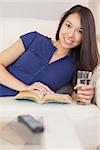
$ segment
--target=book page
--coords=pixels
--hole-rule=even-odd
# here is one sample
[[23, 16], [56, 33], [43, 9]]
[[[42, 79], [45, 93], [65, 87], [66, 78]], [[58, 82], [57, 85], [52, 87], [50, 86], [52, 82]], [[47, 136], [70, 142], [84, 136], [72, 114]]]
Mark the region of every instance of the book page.
[[22, 91], [17, 94], [14, 98], [17, 99], [29, 99], [37, 102], [38, 103], [42, 103], [42, 98], [43, 100], [44, 95], [41, 91], [37, 90], [32, 90], [34, 91]]
[[44, 103], [53, 102], [67, 103], [73, 103], [72, 98], [70, 95], [66, 94], [52, 93], [54, 94], [49, 94], [45, 95], [43, 99]]
[[38, 90], [34, 90], [32, 91], [22, 91], [17, 94], [14, 98], [17, 99], [29, 99], [34, 101], [38, 103], [45, 103], [52, 102], [67, 103], [73, 103], [72, 98], [70, 95], [66, 94], [53, 93], [45, 95], [40, 91]]

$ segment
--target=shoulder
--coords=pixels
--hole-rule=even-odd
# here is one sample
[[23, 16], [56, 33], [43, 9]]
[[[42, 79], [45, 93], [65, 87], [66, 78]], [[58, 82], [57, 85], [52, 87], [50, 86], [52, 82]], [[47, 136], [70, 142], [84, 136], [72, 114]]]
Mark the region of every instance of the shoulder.
[[36, 45], [37, 44], [43, 44], [44, 45], [48, 43], [50, 44], [51, 39], [49, 37], [42, 34], [36, 31], [32, 31], [32, 32], [25, 33], [25, 34], [20, 36], [21, 39], [25, 47], [26, 50], [32, 43]]
[[24, 37], [23, 36], [27, 38], [34, 38], [32, 37], [37, 38], [50, 39], [51, 39], [51, 38], [36, 31], [32, 31], [32, 32], [25, 33], [25, 34], [20, 36], [20, 37]]
[[[34, 42], [37, 43], [41, 46], [46, 47], [50, 47], [48, 48], [52, 47], [53, 43], [52, 44], [52, 39], [46, 35], [43, 34], [36, 31], [35, 32], [35, 37]], [[31, 34], [34, 34], [32, 31]]]

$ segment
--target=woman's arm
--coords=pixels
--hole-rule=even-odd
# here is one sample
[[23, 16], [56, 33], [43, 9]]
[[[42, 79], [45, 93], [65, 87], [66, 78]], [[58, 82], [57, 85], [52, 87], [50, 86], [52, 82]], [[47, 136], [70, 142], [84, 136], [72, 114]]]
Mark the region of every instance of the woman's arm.
[[15, 90], [20, 91], [25, 89], [27, 85], [26, 85], [22, 82], [16, 79], [13, 75], [8, 72], [4, 66], [0, 64], [0, 84], [4, 85], [10, 88]]
[[21, 39], [19, 40], [10, 47], [0, 53], [0, 84], [2, 84], [8, 87], [18, 91], [23, 90], [25, 88], [26, 88], [27, 85], [26, 85], [20, 81], [18, 80], [11, 74], [6, 70], [6, 67], [14, 62], [17, 58], [21, 56], [25, 50], [25, 49], [21, 40]]
[[36, 89], [41, 91], [45, 94], [52, 93], [53, 91], [47, 86], [42, 83], [38, 82], [34, 83], [31, 85], [27, 85], [22, 82], [14, 77], [13, 75], [6, 70], [6, 67], [11, 64], [15, 61], [16, 61], [16, 59], [22, 55], [25, 50], [25, 49], [21, 40], [21, 39], [19, 40], [9, 48], [0, 53], [0, 84], [4, 85], [10, 88], [18, 91], [27, 90], [31, 90]]
[[25, 50], [25, 48], [24, 47], [21, 39], [20, 39], [11, 46], [5, 50], [1, 52], [0, 53], [0, 64], [5, 67], [6, 67], [11, 64], [19, 57], [20, 57], [20, 56]]

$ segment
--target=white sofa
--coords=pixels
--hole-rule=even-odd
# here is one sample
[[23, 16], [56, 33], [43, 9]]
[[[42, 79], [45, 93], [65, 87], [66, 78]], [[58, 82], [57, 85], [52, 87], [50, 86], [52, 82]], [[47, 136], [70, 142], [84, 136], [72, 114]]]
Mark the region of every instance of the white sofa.
[[[91, 104], [86, 106], [78, 105], [73, 106], [75, 107], [68, 106], [66, 109], [68, 109], [67, 112], [69, 116], [70, 120], [71, 120], [80, 139], [81, 143], [84, 147], [84, 150], [96, 150], [97, 148], [100, 144], [100, 65], [96, 71], [95, 71], [93, 76], [93, 80], [96, 84], [96, 92], [95, 96], [96, 106], [95, 104]], [[9, 46], [19, 38], [19, 36], [28, 32], [36, 30], [40, 32], [53, 38], [54, 40], [56, 31], [58, 25], [58, 21], [41, 20], [29, 18], [23, 19], [25, 18], [0, 18], [0, 52]], [[100, 38], [99, 40], [98, 47], [100, 43]], [[99, 49], [100, 51], [100, 46]]]

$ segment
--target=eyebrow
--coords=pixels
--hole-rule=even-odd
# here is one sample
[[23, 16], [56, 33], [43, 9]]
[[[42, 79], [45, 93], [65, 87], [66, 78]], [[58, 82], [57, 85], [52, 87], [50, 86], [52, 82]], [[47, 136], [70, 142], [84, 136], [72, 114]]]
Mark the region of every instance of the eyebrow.
[[[73, 25], [69, 20], [65, 20], [72, 25]], [[79, 29], [83, 29], [84, 28], [78, 27]]]

